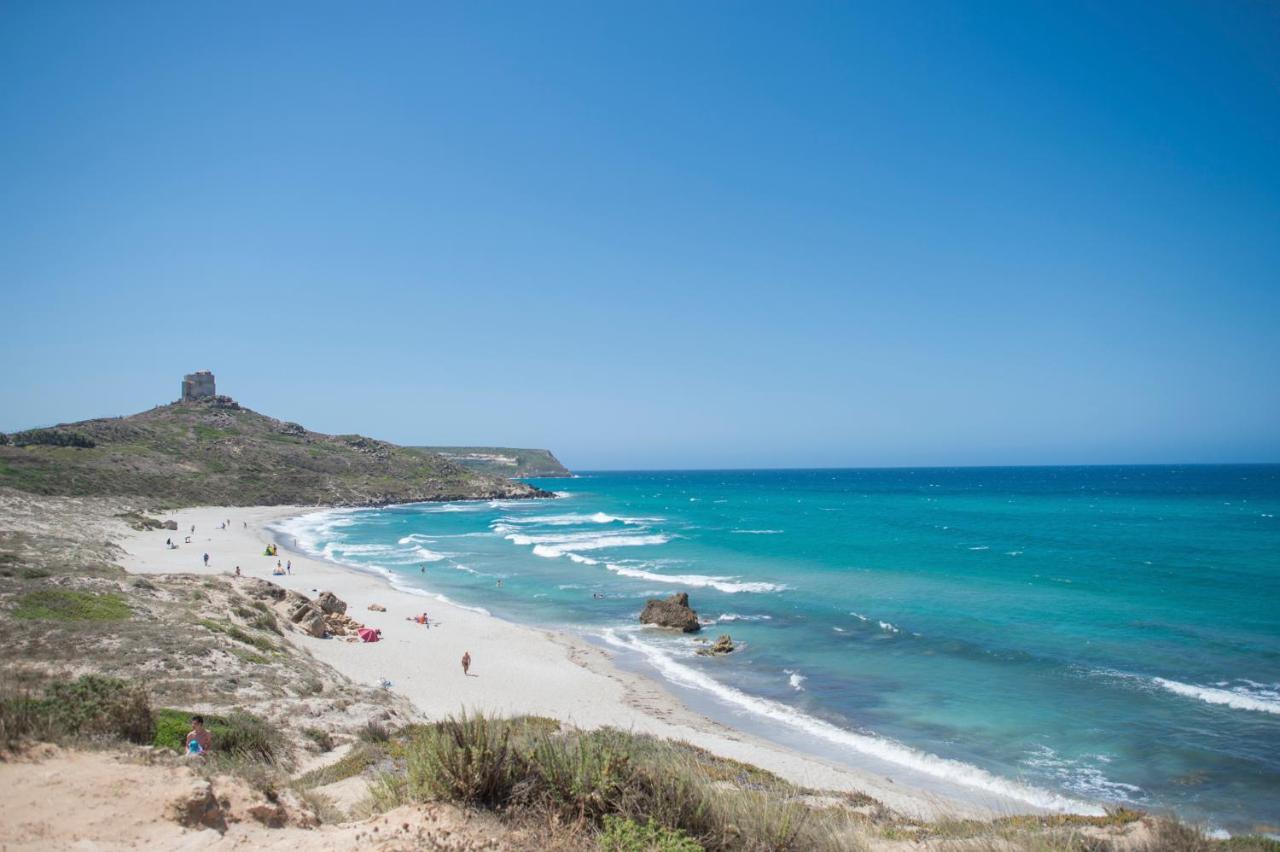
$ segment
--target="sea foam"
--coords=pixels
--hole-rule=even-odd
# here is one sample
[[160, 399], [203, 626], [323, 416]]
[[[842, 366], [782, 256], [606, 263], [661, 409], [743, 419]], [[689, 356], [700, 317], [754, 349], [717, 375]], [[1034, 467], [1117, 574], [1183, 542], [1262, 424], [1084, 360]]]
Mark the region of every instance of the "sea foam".
[[770, 720], [826, 742], [952, 783], [988, 792], [1052, 811], [1100, 816], [1106, 814], [1102, 808], [1055, 793], [997, 777], [975, 766], [917, 750], [881, 736], [849, 731], [774, 700], [753, 696], [720, 682], [693, 668], [677, 661], [662, 650], [631, 636], [620, 636], [615, 630], [605, 630], [600, 636], [609, 644], [639, 653], [667, 679], [674, 684], [712, 694], [723, 702], [761, 718]]

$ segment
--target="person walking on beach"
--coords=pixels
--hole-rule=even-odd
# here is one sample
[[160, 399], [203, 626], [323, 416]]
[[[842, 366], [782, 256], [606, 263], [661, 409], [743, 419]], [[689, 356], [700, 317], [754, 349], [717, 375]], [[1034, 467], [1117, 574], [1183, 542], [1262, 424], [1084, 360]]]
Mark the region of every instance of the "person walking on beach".
[[291, 575], [291, 560], [288, 560], [286, 566], [286, 573]]
[[471, 656], [467, 650], [461, 658], [461, 662], [465, 677], [469, 675], [469, 669], [471, 662]]
[[205, 567], [208, 567], [209, 561], [209, 556], [207, 552], [203, 554], [203, 560]]

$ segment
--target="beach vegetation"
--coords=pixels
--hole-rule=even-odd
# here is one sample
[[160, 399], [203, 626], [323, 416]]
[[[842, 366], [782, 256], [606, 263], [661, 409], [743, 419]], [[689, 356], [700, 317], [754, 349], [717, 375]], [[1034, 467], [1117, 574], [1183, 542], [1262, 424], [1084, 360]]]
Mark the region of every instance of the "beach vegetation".
[[23, 740], [35, 740], [62, 743], [81, 738], [123, 740], [136, 743], [146, 743], [152, 738], [153, 716], [146, 692], [138, 686], [118, 679], [96, 675], [84, 675], [73, 681], [55, 681], [46, 685], [41, 694], [8, 691], [0, 700], [0, 742], [11, 746]]
[[132, 613], [124, 598], [113, 592], [98, 593], [71, 589], [39, 589], [27, 593], [20, 598], [12, 614], [16, 618], [29, 619], [75, 621], [118, 621], [128, 619]]
[[294, 785], [304, 789], [327, 785], [361, 775], [387, 757], [387, 752], [382, 748], [365, 743], [356, 742], [345, 755], [333, 762], [309, 771], [298, 778]]
[[268, 653], [279, 652], [279, 647], [268, 639], [262, 636], [253, 635], [236, 625], [207, 619], [200, 619], [199, 623], [204, 627], [212, 632], [225, 634], [230, 638], [256, 648], [261, 651]]
[[599, 842], [600, 852], [702, 852], [703, 847], [681, 831], [669, 829], [657, 824], [651, 819], [642, 824], [632, 819], [609, 815], [604, 817]]
[[[213, 747], [211, 755], [236, 760], [286, 766], [292, 761], [285, 734], [274, 725], [254, 714], [235, 711], [224, 715], [203, 714], [206, 728], [212, 736]], [[167, 708], [155, 711], [154, 733], [151, 741], [154, 746], [180, 752], [185, 749], [185, 736], [191, 729], [191, 720], [196, 711]]]

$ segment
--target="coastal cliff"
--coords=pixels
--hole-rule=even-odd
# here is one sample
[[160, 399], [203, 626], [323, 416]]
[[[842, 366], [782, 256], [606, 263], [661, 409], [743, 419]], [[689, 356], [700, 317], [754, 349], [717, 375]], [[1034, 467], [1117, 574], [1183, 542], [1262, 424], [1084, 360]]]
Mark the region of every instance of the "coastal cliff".
[[420, 446], [412, 449], [432, 454], [436, 454], [470, 469], [486, 474], [508, 478], [543, 477], [571, 477], [572, 473], [555, 456], [549, 449], [468, 446], [464, 447], [434, 446]]
[[377, 505], [406, 502], [475, 499], [513, 499], [550, 496], [549, 492], [470, 468], [439, 455], [357, 435], [326, 435], [252, 411], [224, 395], [175, 402], [126, 417], [91, 420], [0, 436], [0, 485], [43, 495], [80, 496], [144, 496], [155, 505]]

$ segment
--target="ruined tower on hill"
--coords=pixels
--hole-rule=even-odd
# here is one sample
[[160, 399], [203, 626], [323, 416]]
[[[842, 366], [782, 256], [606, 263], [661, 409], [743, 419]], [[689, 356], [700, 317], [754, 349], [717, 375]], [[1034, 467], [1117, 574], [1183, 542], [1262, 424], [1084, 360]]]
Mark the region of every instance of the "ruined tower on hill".
[[205, 370], [185, 375], [182, 382], [182, 391], [181, 398], [183, 402], [213, 397], [216, 395], [214, 375], [210, 371]]

